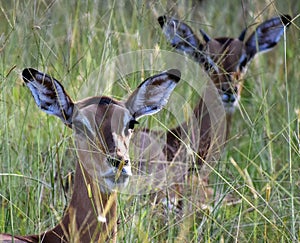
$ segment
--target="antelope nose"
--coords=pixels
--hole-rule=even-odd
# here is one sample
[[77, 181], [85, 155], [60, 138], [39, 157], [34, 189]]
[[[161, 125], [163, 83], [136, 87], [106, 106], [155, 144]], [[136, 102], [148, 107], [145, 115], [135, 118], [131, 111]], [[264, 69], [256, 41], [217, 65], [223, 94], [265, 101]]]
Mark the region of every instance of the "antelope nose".
[[132, 174], [131, 167], [127, 165], [128, 166], [124, 166], [122, 169], [122, 173], [123, 175], [132, 176]]
[[109, 163], [119, 171], [123, 175], [127, 176], [131, 176], [132, 174], [130, 163], [130, 160], [125, 160], [121, 158], [108, 157], [107, 159]]
[[118, 167], [120, 170], [121, 168], [121, 173], [124, 175], [128, 176], [132, 176], [131, 166], [130, 164], [130, 160], [123, 160], [123, 165], [122, 167]]
[[235, 94], [227, 92], [228, 93], [224, 93], [222, 96], [222, 101], [225, 103], [234, 103], [236, 101], [236, 97]]
[[129, 160], [124, 160], [121, 158], [108, 157], [107, 159], [109, 163], [113, 166], [117, 168], [120, 168], [121, 165], [121, 167], [124, 166], [128, 166], [130, 162]]

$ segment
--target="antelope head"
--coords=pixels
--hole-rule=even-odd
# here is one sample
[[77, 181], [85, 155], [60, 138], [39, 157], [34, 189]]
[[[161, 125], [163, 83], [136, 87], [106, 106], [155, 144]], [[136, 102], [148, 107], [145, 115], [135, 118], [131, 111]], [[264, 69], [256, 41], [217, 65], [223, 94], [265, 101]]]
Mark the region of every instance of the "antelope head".
[[181, 52], [190, 56], [197, 62], [202, 65], [216, 86], [220, 94], [220, 97], [227, 113], [231, 114], [238, 102], [241, 91], [241, 81], [249, 63], [257, 53], [268, 51], [272, 49], [279, 41], [284, 32], [284, 28], [290, 25], [291, 17], [287, 15], [273, 18], [261, 23], [251, 35], [244, 41], [246, 35], [247, 29], [243, 30], [238, 38], [223, 37], [219, 38], [212, 38], [202, 30], [199, 30], [205, 42], [201, 42], [190, 27], [186, 24], [176, 19], [165, 16], [159, 16], [158, 21], [168, 42], [174, 47], [176, 51]]
[[146, 79], [125, 101], [120, 101], [104, 96], [91, 97], [75, 102], [74, 103], [64, 89], [60, 82], [48, 75], [31, 68], [23, 69], [22, 75], [23, 79], [30, 90], [38, 107], [46, 113], [59, 117], [63, 123], [74, 130], [75, 134], [75, 141], [80, 162], [83, 167], [93, 179], [97, 179], [100, 184], [100, 190], [103, 192], [110, 192], [117, 188], [126, 186], [131, 175], [131, 165], [128, 153], [129, 143], [134, 127], [138, 119], [146, 115], [150, 115], [158, 112], [165, 106], [171, 93], [180, 79], [180, 73], [177, 69], [172, 69]]

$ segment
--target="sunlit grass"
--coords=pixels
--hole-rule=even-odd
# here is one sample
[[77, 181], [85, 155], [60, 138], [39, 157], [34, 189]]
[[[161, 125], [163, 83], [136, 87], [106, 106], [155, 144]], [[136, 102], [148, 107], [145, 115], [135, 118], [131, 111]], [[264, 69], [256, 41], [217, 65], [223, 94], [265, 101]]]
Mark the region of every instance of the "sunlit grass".
[[[188, 20], [196, 29], [203, 28], [213, 36], [238, 36], [245, 25], [260, 22], [280, 13], [287, 13], [294, 16], [299, 15], [299, 1], [246, 1], [234, 3], [204, 0], [198, 7], [192, 8], [192, 1], [178, 1], [177, 5], [163, 1], [152, 2], [144, 1], [131, 2], [115, 1], [26, 1], [16, 0], [0, 2], [0, 124], [0, 232], [23, 234], [36, 233], [54, 226], [63, 213], [69, 198], [70, 190], [65, 189], [69, 173], [74, 171], [76, 156], [72, 139], [72, 132], [57, 119], [46, 115], [38, 110], [29, 92], [23, 85], [19, 77], [21, 70], [25, 67], [33, 67], [48, 73], [60, 80], [74, 99], [80, 96], [81, 87], [88, 82], [92, 72], [105, 64], [113, 57], [126, 52], [153, 48], [157, 45], [164, 49], [170, 50], [156, 21], [157, 14], [173, 13], [176, 6], [181, 18]], [[204, 209], [197, 205], [198, 198], [186, 198], [185, 203], [192, 199], [194, 214], [179, 215], [171, 210], [167, 211], [162, 207], [151, 204], [148, 196], [134, 196], [120, 195], [119, 200], [119, 240], [128, 242], [197, 241], [201, 239], [207, 242], [279, 241], [285, 242], [295, 240], [299, 238], [300, 196], [300, 172], [299, 111], [300, 69], [299, 16], [286, 34], [286, 43], [283, 39], [272, 52], [261, 55], [252, 62], [246, 76], [245, 86], [239, 110], [235, 113], [229, 142], [210, 178], [211, 186], [220, 199], [230, 192], [239, 203], [225, 206], [217, 202]], [[143, 71], [105, 88], [106, 95], [123, 98], [151, 73]], [[167, 126], [176, 122], [165, 113], [156, 116]], [[153, 119], [141, 121], [141, 126], [160, 124]]]

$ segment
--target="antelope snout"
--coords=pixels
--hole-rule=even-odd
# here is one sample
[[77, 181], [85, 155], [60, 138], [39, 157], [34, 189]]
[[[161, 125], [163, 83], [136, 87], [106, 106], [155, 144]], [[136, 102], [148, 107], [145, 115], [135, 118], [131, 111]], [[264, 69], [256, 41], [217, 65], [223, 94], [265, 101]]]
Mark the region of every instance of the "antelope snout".
[[222, 96], [222, 102], [227, 103], [234, 103], [236, 100], [237, 99], [236, 94], [229, 92], [225, 92], [227, 93], [223, 93]]
[[124, 166], [122, 169], [121, 173], [124, 175], [128, 176], [132, 176], [131, 166]]
[[108, 163], [117, 169], [122, 175], [131, 176], [132, 174], [131, 168], [130, 161], [129, 159], [125, 159], [120, 157], [118, 158], [112, 157], [108, 157], [107, 159]]

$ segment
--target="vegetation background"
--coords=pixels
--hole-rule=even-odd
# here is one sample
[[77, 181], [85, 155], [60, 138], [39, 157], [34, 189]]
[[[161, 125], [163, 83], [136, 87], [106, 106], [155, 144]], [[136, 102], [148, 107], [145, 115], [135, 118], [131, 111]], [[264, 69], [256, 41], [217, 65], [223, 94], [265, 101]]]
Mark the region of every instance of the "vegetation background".
[[[0, 192], [0, 232], [23, 234], [37, 233], [54, 226], [62, 215], [69, 198], [76, 155], [73, 149], [72, 132], [57, 119], [46, 115], [38, 110], [29, 92], [22, 84], [20, 73], [24, 67], [33, 67], [52, 75], [62, 82], [72, 97], [77, 98], [79, 89], [88, 79], [90, 73], [116, 55], [132, 51], [157, 48], [171, 50], [162, 34], [156, 18], [163, 14], [175, 15], [188, 23], [196, 30], [202, 28], [213, 37], [222, 36], [237, 37], [245, 27], [280, 14], [289, 14], [294, 17], [292, 25], [276, 48], [267, 54], [259, 55], [251, 64], [245, 79], [245, 86], [239, 110], [235, 113], [229, 142], [210, 180], [211, 186], [220, 196], [235, 191], [235, 205], [223, 205], [219, 202], [213, 202], [205, 208], [199, 207], [190, 215], [184, 214], [179, 216], [172, 210], [167, 210], [151, 204], [149, 198], [119, 195], [119, 227], [118, 238], [120, 242], [174, 242], [178, 241], [229, 242], [252, 242], [297, 241], [300, 237], [300, 73], [300, 42], [299, 22], [300, 4], [298, 0], [275, 1], [261, 0], [220, 1], [216, 0], [188, 1], [135, 1], [13, 0], [0, 2]], [[143, 78], [133, 77], [118, 87], [113, 93], [116, 98], [125, 97]], [[165, 120], [166, 127], [175, 122]], [[151, 123], [146, 121], [140, 127]], [[108, 96], [113, 90], [107, 90]]]

